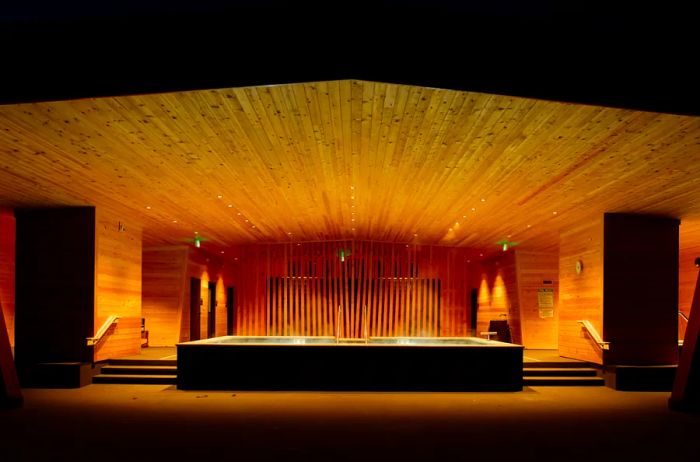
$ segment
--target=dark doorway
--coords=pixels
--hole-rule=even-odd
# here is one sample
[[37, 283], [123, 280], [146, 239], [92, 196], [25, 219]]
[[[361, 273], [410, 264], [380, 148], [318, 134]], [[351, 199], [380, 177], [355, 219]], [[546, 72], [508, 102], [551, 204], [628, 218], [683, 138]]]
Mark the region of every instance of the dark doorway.
[[200, 340], [200, 318], [201, 296], [201, 280], [198, 278], [190, 278], [190, 340]]
[[209, 302], [208, 307], [208, 316], [207, 337], [211, 338], [215, 336], [215, 329], [216, 307], [216, 282], [208, 282], [208, 298]]
[[226, 297], [227, 329], [227, 335], [234, 335], [234, 287], [228, 287]]
[[471, 323], [471, 336], [476, 337], [477, 322], [478, 300], [478, 290], [475, 288], [471, 288], [471, 315], [470, 319]]

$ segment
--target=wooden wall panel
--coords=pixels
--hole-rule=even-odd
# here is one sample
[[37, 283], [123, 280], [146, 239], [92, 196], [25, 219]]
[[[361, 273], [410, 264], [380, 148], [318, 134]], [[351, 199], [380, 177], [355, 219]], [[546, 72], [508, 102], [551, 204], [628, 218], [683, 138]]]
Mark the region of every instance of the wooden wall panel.
[[[560, 356], [602, 364], [603, 360], [602, 351], [583, 330], [577, 320], [589, 320], [602, 336], [603, 330], [603, 224], [602, 216], [596, 219], [586, 220], [561, 232], [560, 239], [559, 270], [559, 333], [558, 340]], [[578, 275], [574, 269], [577, 259], [583, 261], [583, 271]]]
[[242, 246], [234, 250], [233, 278], [236, 286], [237, 326], [240, 335], [336, 335], [339, 325], [341, 337], [363, 338], [365, 318], [370, 336], [465, 336], [469, 331], [469, 296], [473, 275], [468, 269], [466, 250], [446, 247], [392, 244], [361, 241], [328, 241], [330, 242]]
[[96, 213], [96, 223], [95, 305], [94, 326], [95, 332], [110, 315], [116, 315], [120, 317], [118, 324], [94, 347], [94, 360], [98, 361], [128, 355], [138, 354], [140, 350], [142, 306], [142, 245], [140, 225], [132, 222], [125, 222], [121, 216], [109, 211], [97, 208]]
[[605, 364], [639, 364], [643, 365], [674, 364], [678, 361], [677, 328], [679, 243], [678, 226], [680, 221], [670, 218], [633, 214], [605, 213], [604, 218], [604, 275], [603, 288], [604, 308], [603, 333], [605, 340], [611, 342], [610, 349], [604, 353]]
[[187, 246], [173, 246], [169, 247], [145, 248], [142, 255], [142, 314], [145, 319], [146, 327], [149, 333], [149, 346], [170, 346], [180, 342], [181, 326], [183, 314], [187, 314], [189, 300], [185, 300], [185, 286], [189, 287], [189, 282], [186, 278], [186, 274], [188, 250]]
[[[695, 266], [695, 259], [700, 257], [700, 219], [692, 220], [687, 220], [683, 219], [679, 229], [680, 248], [679, 255], [679, 310], [683, 312], [688, 316], [690, 314], [692, 301], [699, 268]], [[688, 323], [679, 317], [678, 329], [679, 339], [683, 339]]]
[[514, 251], [510, 250], [485, 261], [481, 265], [481, 276], [479, 292], [477, 319], [477, 336], [481, 336], [481, 332], [489, 331], [489, 321], [494, 320], [507, 320], [511, 331], [511, 341], [520, 344], [522, 340], [516, 268], [516, 257]]
[[227, 276], [225, 264], [222, 259], [208, 255], [202, 250], [189, 246], [187, 253], [187, 261], [185, 275], [184, 293], [180, 320], [180, 336], [179, 341], [188, 341], [190, 337], [189, 321], [190, 313], [190, 278], [194, 277], [200, 279], [201, 283], [200, 330], [200, 339], [208, 338], [208, 324], [209, 282], [216, 282], [216, 309], [214, 337], [226, 335], [226, 287], [230, 285]]
[[10, 345], [14, 347], [15, 296], [15, 231], [16, 225], [13, 211], [0, 209], [0, 303], [3, 313]]
[[[542, 253], [522, 251], [516, 248], [515, 253], [517, 272], [518, 302], [520, 309], [520, 323], [522, 338], [522, 343], [526, 348], [535, 349], [558, 349], [558, 317], [559, 309], [558, 305], [559, 289], [559, 259], [557, 253]], [[538, 289], [554, 289], [554, 305], [552, 317], [541, 317], [538, 300]]]

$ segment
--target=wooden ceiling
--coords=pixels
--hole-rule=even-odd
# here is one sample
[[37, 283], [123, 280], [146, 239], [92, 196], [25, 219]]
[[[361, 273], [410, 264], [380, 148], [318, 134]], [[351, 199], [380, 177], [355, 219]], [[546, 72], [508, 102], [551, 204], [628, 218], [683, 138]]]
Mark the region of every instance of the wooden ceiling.
[[607, 211], [655, 213], [687, 219], [700, 219], [700, 117], [671, 115], [468, 92], [350, 80], [183, 92], [0, 106], [0, 206], [91, 205], [108, 208], [143, 226], [146, 245], [181, 243], [198, 232], [213, 251], [248, 242], [312, 241], [343, 238], [463, 246], [489, 250], [505, 238], [531, 249], [556, 247], [558, 229]]

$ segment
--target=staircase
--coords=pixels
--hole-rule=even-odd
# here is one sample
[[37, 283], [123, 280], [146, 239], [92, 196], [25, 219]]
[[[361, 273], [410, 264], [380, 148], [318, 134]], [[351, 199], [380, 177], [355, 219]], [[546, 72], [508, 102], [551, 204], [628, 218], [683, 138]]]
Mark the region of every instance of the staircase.
[[598, 370], [589, 366], [588, 364], [580, 361], [564, 362], [557, 361], [555, 362], [528, 362], [524, 363], [523, 376], [523, 386], [601, 386], [605, 385], [604, 379], [598, 375]]
[[93, 376], [92, 383], [97, 384], [151, 384], [174, 385], [177, 383], [177, 360], [148, 359], [111, 359], [101, 369], [99, 374]]

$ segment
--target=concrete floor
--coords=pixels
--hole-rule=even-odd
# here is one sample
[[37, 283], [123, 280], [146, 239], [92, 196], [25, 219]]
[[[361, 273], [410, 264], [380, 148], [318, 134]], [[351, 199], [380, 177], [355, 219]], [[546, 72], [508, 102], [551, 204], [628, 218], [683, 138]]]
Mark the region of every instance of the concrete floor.
[[0, 461], [132, 461], [179, 460], [296, 461], [439, 460], [506, 461], [700, 461], [700, 416], [667, 411], [668, 393], [619, 392], [606, 388], [528, 388], [518, 393], [461, 393], [187, 392], [156, 385], [90, 385], [79, 390], [24, 390], [26, 404], [20, 409], [0, 412]]

